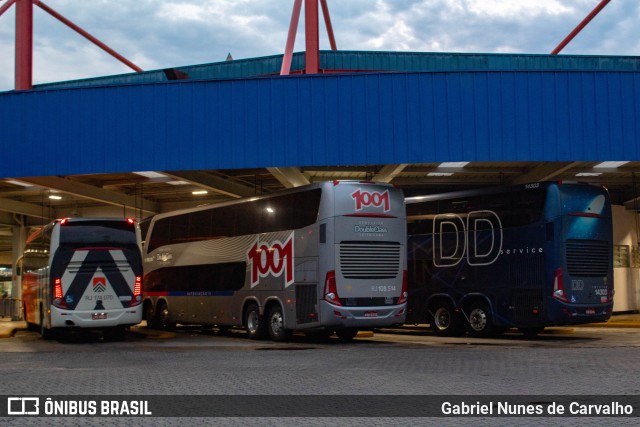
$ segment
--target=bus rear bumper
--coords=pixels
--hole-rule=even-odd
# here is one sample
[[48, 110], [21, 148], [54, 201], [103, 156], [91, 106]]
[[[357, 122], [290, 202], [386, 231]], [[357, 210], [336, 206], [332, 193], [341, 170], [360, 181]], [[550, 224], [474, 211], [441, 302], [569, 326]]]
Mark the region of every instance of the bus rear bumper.
[[326, 301], [322, 301], [320, 306], [322, 325], [328, 327], [370, 328], [383, 327], [401, 324], [405, 323], [406, 315], [406, 304], [392, 306], [378, 307], [351, 307], [337, 306], [330, 304]]
[[142, 319], [142, 305], [119, 310], [88, 311], [68, 310], [60, 309], [56, 307], [52, 307], [51, 320], [51, 328], [86, 328], [90, 329], [97, 328], [105, 328], [117, 326], [131, 326], [140, 323]]
[[555, 325], [576, 325], [581, 324], [605, 322], [610, 319], [613, 309], [613, 304], [599, 305], [576, 305], [558, 304], [560, 305], [559, 309], [553, 311], [557, 313], [556, 318], [552, 320]]

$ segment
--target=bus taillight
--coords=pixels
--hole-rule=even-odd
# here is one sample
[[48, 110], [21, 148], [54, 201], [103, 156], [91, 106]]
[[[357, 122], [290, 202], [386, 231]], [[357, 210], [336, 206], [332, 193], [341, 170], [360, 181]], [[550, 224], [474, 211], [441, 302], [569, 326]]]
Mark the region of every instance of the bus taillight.
[[142, 277], [140, 276], [136, 276], [134, 290], [134, 294], [133, 292], [134, 297], [136, 296], [140, 296], [142, 293]]
[[133, 294], [133, 297], [130, 306], [134, 306], [140, 304], [142, 297], [141, 299], [142, 291], [142, 277], [140, 276], [136, 276]]
[[563, 272], [562, 268], [556, 268], [554, 276], [554, 280], [553, 297], [559, 300], [564, 302], [568, 302], [567, 296], [565, 292], [563, 280]]
[[54, 297], [53, 304], [58, 307], [62, 308], [66, 308], [66, 304], [63, 298], [63, 293], [61, 279], [57, 277], [54, 281], [54, 285], [53, 294]]
[[407, 301], [408, 293], [408, 274], [407, 270], [404, 270], [403, 272], [402, 289], [401, 294], [397, 302], [397, 304], [403, 304]]
[[328, 302], [334, 305], [339, 306], [343, 306], [338, 295], [335, 275], [335, 271], [329, 271], [326, 275], [324, 293], [324, 299]]
[[63, 297], [62, 287], [60, 278], [56, 278], [54, 282], [54, 298], [58, 299], [62, 299]]

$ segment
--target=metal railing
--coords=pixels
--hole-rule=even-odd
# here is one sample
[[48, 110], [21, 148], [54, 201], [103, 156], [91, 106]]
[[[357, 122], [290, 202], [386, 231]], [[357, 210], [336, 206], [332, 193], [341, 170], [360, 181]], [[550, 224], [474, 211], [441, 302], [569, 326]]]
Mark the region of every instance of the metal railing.
[[21, 304], [21, 300], [17, 299], [4, 298], [0, 300], [0, 318], [11, 318], [11, 320], [21, 320], [22, 316]]

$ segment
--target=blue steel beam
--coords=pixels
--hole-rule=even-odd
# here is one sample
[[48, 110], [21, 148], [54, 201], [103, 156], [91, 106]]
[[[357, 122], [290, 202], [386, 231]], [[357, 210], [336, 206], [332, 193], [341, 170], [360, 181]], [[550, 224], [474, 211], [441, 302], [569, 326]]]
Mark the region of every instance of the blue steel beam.
[[525, 71], [469, 72], [356, 74], [258, 78], [237, 80], [188, 81], [27, 92], [0, 93], [0, 143], [3, 154], [0, 177], [40, 176], [144, 170], [192, 170], [237, 168], [421, 163], [449, 161], [561, 161], [640, 160], [640, 71]]

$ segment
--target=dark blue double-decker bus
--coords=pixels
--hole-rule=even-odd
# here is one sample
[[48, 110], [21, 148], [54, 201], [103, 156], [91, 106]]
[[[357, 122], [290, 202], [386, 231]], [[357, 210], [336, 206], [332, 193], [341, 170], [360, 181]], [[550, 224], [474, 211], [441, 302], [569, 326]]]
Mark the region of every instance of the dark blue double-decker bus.
[[611, 316], [613, 303], [612, 242], [612, 224], [610, 200], [606, 189], [595, 185], [561, 182], [542, 182], [523, 185], [491, 188], [407, 198], [409, 294], [407, 323], [429, 323], [437, 335], [460, 335], [466, 329], [472, 336], [487, 337], [514, 327], [528, 335], [535, 335], [547, 326], [579, 324], [606, 321]]

